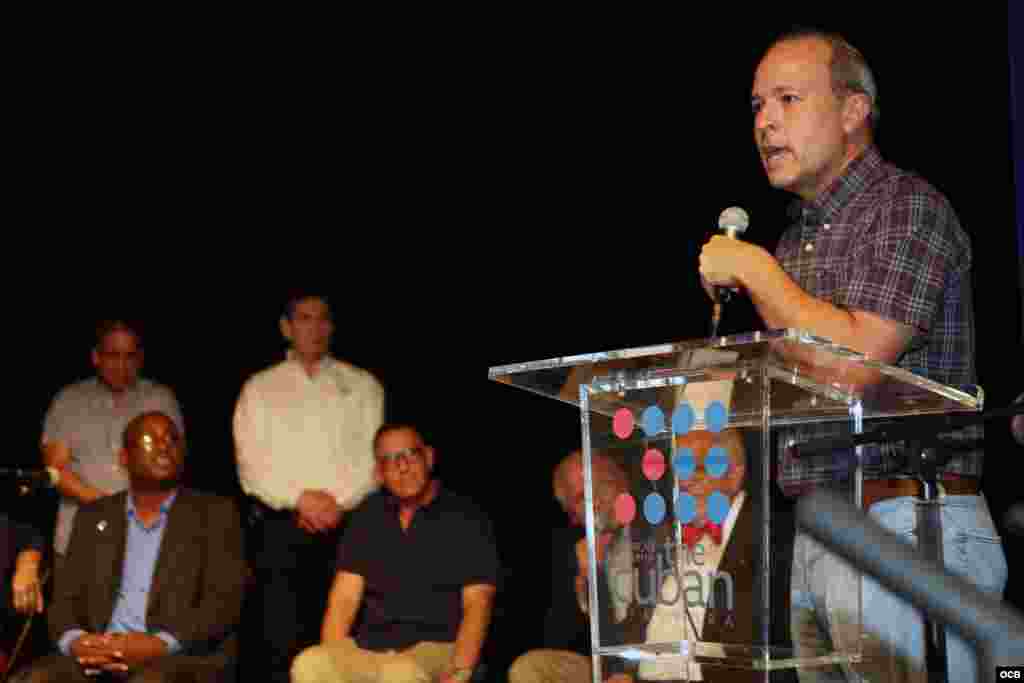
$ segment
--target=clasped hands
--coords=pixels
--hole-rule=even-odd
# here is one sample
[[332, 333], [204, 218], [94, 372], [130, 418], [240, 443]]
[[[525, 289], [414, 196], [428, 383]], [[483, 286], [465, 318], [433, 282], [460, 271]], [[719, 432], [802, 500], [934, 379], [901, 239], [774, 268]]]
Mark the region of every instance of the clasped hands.
[[70, 649], [72, 654], [88, 676], [98, 675], [103, 672], [118, 673], [125, 673], [147, 661], [167, 654], [167, 646], [165, 641], [156, 636], [143, 633], [110, 633], [104, 634], [88, 633], [81, 636], [73, 642]]
[[322, 490], [305, 490], [299, 497], [296, 507], [296, 522], [300, 528], [310, 533], [321, 533], [333, 530], [340, 522], [344, 511], [338, 505], [332, 494]]

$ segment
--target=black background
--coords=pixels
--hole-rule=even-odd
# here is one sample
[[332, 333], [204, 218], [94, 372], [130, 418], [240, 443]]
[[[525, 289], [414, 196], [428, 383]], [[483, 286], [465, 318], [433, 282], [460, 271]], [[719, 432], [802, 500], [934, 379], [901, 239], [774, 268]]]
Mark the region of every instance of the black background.
[[[752, 216], [746, 239], [772, 249], [784, 225], [787, 196], [768, 187], [752, 144], [749, 92], [755, 62], [774, 34], [795, 21], [840, 31], [869, 57], [883, 96], [879, 145], [888, 160], [920, 172], [950, 198], [973, 242], [979, 378], [990, 407], [1005, 406], [1024, 389], [1020, 367], [1021, 309], [1014, 218], [1006, 12], [998, 7], [911, 17], [800, 16], [692, 18], [687, 13], [551, 17], [507, 10], [508, 16], [341, 21], [328, 27], [311, 17], [252, 34], [241, 25], [165, 45], [145, 58], [99, 41], [80, 53], [34, 54], [18, 82], [17, 124], [9, 130], [15, 170], [9, 186], [8, 259], [6, 464], [36, 462], [40, 425], [50, 399], [63, 384], [88, 375], [92, 324], [101, 314], [145, 317], [148, 375], [173, 387], [183, 407], [189, 436], [191, 479], [199, 487], [236, 494], [230, 418], [242, 381], [284, 354], [277, 324], [285, 288], [305, 283], [330, 293], [337, 321], [336, 355], [376, 373], [389, 391], [389, 417], [418, 422], [439, 451], [445, 481], [482, 502], [494, 517], [505, 571], [503, 648], [516, 653], [539, 644], [541, 615], [547, 602], [550, 528], [565, 522], [550, 493], [550, 468], [579, 441], [578, 413], [570, 407], [487, 381], [488, 366], [701, 337], [710, 313], [695, 270], [697, 254], [725, 206], [742, 205]], [[1003, 421], [989, 427], [984, 487], [996, 517], [1019, 497], [1019, 448]], [[7, 500], [15, 516], [50, 515], [52, 497]], [[760, 327], [747, 301], [727, 311], [726, 332]], [[1020, 567], [1019, 538], [1005, 537], [1013, 577]], [[1024, 605], [1024, 586], [1011, 578], [1007, 599]]]

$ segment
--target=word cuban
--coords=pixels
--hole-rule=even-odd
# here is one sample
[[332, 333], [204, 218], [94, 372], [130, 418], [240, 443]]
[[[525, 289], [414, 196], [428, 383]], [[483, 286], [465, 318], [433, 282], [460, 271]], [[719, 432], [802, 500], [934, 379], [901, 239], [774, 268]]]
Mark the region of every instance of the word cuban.
[[[608, 567], [610, 588], [617, 600], [624, 603], [635, 602], [644, 607], [660, 604], [671, 606], [683, 599], [686, 606], [733, 611], [735, 602], [735, 584], [732, 575], [725, 571], [703, 571], [699, 569], [703, 564], [703, 547], [700, 543], [691, 550], [684, 546], [680, 551], [683, 565], [694, 565], [698, 568], [685, 570], [680, 578], [677, 562], [673, 561], [676, 551], [673, 543], [667, 542], [658, 550], [653, 543], [635, 543], [635, 557], [641, 558], [640, 565], [647, 567], [648, 581], [640, 582], [641, 569], [637, 567], [613, 569]], [[669, 576], [675, 578], [674, 591], [665, 590]], [[641, 584], [647, 585], [647, 595], [642, 595]], [[722, 589], [714, 590], [720, 581]]]

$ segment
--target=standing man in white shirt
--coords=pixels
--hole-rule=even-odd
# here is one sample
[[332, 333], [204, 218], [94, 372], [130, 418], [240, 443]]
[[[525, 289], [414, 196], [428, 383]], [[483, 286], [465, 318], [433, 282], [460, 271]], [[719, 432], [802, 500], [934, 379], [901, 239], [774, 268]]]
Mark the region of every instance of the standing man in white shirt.
[[290, 346], [286, 360], [253, 375], [244, 385], [232, 420], [240, 484], [252, 503], [250, 549], [258, 593], [260, 642], [247, 649], [263, 661], [251, 661], [261, 680], [287, 683], [291, 661], [300, 650], [317, 642], [322, 613], [333, 572], [335, 551], [343, 517], [377, 487], [373, 474], [373, 435], [383, 422], [384, 392], [378, 380], [368, 372], [330, 356], [330, 345], [334, 327], [329, 303], [324, 295], [302, 292], [291, 296], [279, 325]]

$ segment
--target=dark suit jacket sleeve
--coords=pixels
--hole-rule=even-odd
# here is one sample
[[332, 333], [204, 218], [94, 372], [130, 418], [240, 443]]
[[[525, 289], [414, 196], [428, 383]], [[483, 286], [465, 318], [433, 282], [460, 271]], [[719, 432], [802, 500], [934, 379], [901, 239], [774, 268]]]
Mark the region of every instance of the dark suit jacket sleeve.
[[118, 509], [123, 516], [124, 495], [115, 495], [81, 507], [75, 516], [62, 570], [54, 574], [53, 594], [47, 613], [50, 636], [55, 643], [66, 630], [79, 629], [87, 631], [98, 631], [95, 619], [90, 620], [90, 595], [99, 589], [91, 581], [97, 572], [119, 572], [120, 568], [111, 566], [99, 567], [96, 563], [103, 563], [102, 558], [113, 557], [114, 549], [111, 545], [111, 534], [98, 530], [99, 522], [111, 519]]
[[229, 499], [206, 494], [194, 499], [200, 505], [205, 506], [201, 542], [204, 548], [204, 565], [201, 571], [201, 580], [193, 595], [164, 595], [161, 599], [176, 602], [168, 607], [168, 613], [174, 613], [173, 623], [159, 623], [159, 619], [151, 619], [147, 625], [151, 631], [165, 630], [179, 640], [185, 654], [209, 654], [237, 627], [240, 617], [247, 572], [243, 549], [243, 533], [237, 506]]

